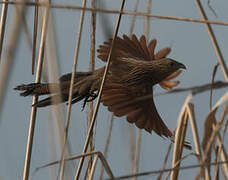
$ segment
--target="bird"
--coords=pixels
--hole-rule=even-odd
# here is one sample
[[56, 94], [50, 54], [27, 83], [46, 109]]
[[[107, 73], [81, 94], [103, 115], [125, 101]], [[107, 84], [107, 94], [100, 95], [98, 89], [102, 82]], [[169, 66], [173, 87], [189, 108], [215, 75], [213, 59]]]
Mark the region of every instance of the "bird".
[[[101, 100], [104, 106], [107, 106], [108, 110], [114, 113], [115, 116], [119, 117], [126, 116], [127, 121], [130, 123], [134, 123], [138, 128], [143, 129], [150, 133], [153, 131], [160, 136], [170, 138], [174, 136], [173, 132], [169, 129], [163, 121], [156, 108], [153, 97], [153, 88], [157, 83], [163, 88], [167, 90], [171, 89], [179, 84], [179, 81], [171, 81], [181, 73], [181, 69], [186, 69], [185, 65], [173, 59], [165, 57], [170, 53], [171, 48], [167, 47], [160, 50], [155, 54], [155, 49], [157, 42], [156, 38], [147, 43], [146, 37], [143, 35], [138, 39], [135, 34], [128, 36], [124, 34], [122, 38], [118, 36], [116, 37], [111, 58], [110, 65], [105, 83], [103, 88]], [[68, 101], [70, 84], [72, 74], [68, 73], [59, 78], [59, 83], [33, 83], [20, 85], [14, 88], [15, 90], [24, 91], [19, 95], [24, 96], [34, 95], [39, 96], [44, 95], [48, 95], [50, 96], [31, 105], [37, 107], [43, 107]], [[83, 107], [84, 109], [85, 104], [96, 99], [101, 83], [105, 68], [104, 66], [93, 71], [87, 72], [76, 72], [74, 79], [72, 99], [72, 104], [84, 99]], [[113, 39], [104, 42], [104, 44], [99, 46], [98, 51], [98, 58], [104, 62], [106, 62], [108, 58], [112, 44]], [[59, 98], [61, 100], [52, 102], [53, 97], [55, 99]], [[150, 94], [150, 98], [141, 98]], [[60, 95], [57, 90], [60, 86]]]

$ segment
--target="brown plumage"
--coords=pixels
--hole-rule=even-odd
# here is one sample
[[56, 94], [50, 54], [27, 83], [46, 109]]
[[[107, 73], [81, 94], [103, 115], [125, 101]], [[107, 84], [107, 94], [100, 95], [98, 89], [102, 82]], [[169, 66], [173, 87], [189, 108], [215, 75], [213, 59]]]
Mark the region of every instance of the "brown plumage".
[[[172, 137], [173, 133], [164, 123], [156, 109], [153, 98], [137, 101], [138, 98], [148, 95], [153, 94], [153, 86], [158, 83], [165, 89], [171, 89], [179, 83], [178, 81], [169, 81], [181, 74], [180, 68], [186, 69], [184, 65], [172, 59], [166, 58], [172, 49], [168, 48], [161, 49], [157, 54], [154, 54], [155, 48], [157, 42], [155, 38], [147, 45], [146, 39], [144, 35], [138, 40], [136, 36], [132, 34], [131, 38], [123, 34], [123, 38], [118, 37], [116, 38], [110, 65], [101, 100], [105, 106], [107, 106], [109, 111], [113, 112], [117, 116], [126, 116], [128, 122], [135, 123], [138, 128], [144, 129], [149, 132], [155, 131], [159, 136]], [[78, 102], [80, 100], [84, 99], [84, 103], [96, 98], [96, 93], [99, 89], [104, 71], [104, 67], [91, 72], [77, 72], [75, 76], [75, 82], [73, 92], [73, 98], [72, 103]], [[33, 95], [38, 95], [50, 94], [50, 86], [54, 87], [59, 85], [55, 83], [47, 84], [32, 84], [16, 86], [15, 90], [25, 91], [21, 93], [22, 96]], [[38, 102], [38, 103], [33, 106], [42, 107], [52, 104], [51, 97], [61, 96], [62, 98], [61, 102], [67, 101], [71, 78], [71, 74], [66, 74], [60, 78], [61, 95], [56, 93], [51, 95], [47, 98]], [[98, 58], [106, 62], [112, 42], [112, 39], [99, 46], [98, 53]]]

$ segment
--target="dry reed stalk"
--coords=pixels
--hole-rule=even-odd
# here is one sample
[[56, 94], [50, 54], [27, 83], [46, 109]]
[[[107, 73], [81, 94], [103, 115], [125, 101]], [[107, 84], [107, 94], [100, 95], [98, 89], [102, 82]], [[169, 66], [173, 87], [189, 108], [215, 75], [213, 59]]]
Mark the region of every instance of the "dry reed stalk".
[[[224, 76], [227, 82], [228, 80], [228, 70], [223, 57], [222, 53], [220, 49], [216, 38], [212, 29], [211, 25], [207, 23], [208, 24], [205, 24], [210, 38], [214, 46], [216, 54], [218, 58], [218, 61], [221, 66]], [[204, 20], [207, 20], [208, 19], [204, 10], [200, 2], [200, 0], [195, 0], [195, 1], [200, 12], [201, 16]]]
[[[0, 25], [0, 60], [1, 62], [1, 58], [3, 45], [5, 30], [6, 19], [7, 17], [8, 4], [4, 3], [5, 4], [2, 4], [1, 12]], [[2, 0], [6, 2], [9, 0]]]
[[[22, 26], [25, 32], [25, 36], [28, 44], [31, 49], [32, 49], [32, 44], [31, 35], [30, 34], [28, 25], [26, 19], [25, 14], [23, 14], [22, 21]], [[17, 13], [19, 13], [18, 8], [17, 6], [16, 9]]]
[[[142, 130], [140, 129], [139, 128], [137, 132], [136, 147], [134, 159], [133, 166], [133, 172], [134, 174], [138, 172], [139, 168], [140, 156], [141, 147], [142, 135]], [[148, 17], [146, 17], [144, 25], [144, 33], [147, 40], [149, 36], [150, 24], [150, 20], [149, 22], [150, 18]], [[147, 0], [147, 4], [146, 13], [148, 13], [149, 14], [151, 10], [151, 0]], [[137, 180], [137, 177], [132, 178], [135, 180]]]
[[128, 127], [129, 129], [129, 137], [130, 135], [129, 140], [129, 148], [128, 148], [130, 155], [129, 153], [131, 164], [132, 173], [133, 171], [134, 165], [135, 155], [136, 139], [136, 133], [134, 127], [133, 127], [129, 125]]
[[[217, 122], [215, 126], [213, 126], [213, 130], [209, 138], [207, 138], [207, 142], [204, 152], [204, 154], [202, 162], [204, 164], [206, 161], [207, 163], [208, 156], [214, 143], [215, 137], [216, 139], [219, 132], [225, 117], [228, 111], [228, 103], [227, 103], [224, 108], [220, 118], [218, 122]], [[220, 104], [218, 103], [211, 109], [213, 110], [209, 113], [209, 115], [215, 111], [216, 111], [218, 107]], [[203, 173], [202, 172], [203, 171], [198, 172], [196, 179], [199, 179], [201, 175], [199, 175]], [[221, 99], [224, 100], [223, 96], [218, 102], [221, 100]], [[225, 96], [227, 94], [226, 92]], [[218, 106], [216, 106], [217, 104]]]
[[[51, 114], [49, 112], [48, 117], [48, 118], [46, 122], [48, 135], [47, 137], [47, 141], [49, 145], [48, 152], [47, 156], [48, 156], [50, 160], [52, 160], [56, 159], [56, 151], [57, 153], [58, 149], [62, 149], [60, 147], [56, 147], [56, 143], [55, 145], [53, 145], [53, 141], [55, 142], [56, 138], [55, 140], [55, 126], [53, 126], [53, 122], [49, 120], [53, 119], [52, 118]], [[55, 179], [56, 177], [54, 168], [50, 168], [48, 172], [49, 172], [49, 179]], [[32, 179], [32, 173], [30, 176], [30, 179]]]
[[93, 161], [90, 172], [88, 175], [88, 180], [92, 180], [94, 175], [94, 173], [96, 166], [98, 158], [98, 155], [96, 155]]
[[[34, 18], [33, 33], [33, 38], [32, 53], [32, 74], [34, 74], [35, 65], [36, 53], [36, 46], [37, 38], [38, 22], [38, 17], [39, 9], [38, 5], [35, 5], [34, 14]], [[36, 3], [39, 3], [39, 0], [35, 0]]]
[[216, 72], [217, 74], [217, 68], [218, 70], [219, 63], [217, 63], [214, 67], [212, 75], [212, 78], [210, 92], [210, 99], [209, 106], [211, 111], [212, 107], [212, 99], [213, 95], [212, 97], [213, 90], [213, 88]]
[[195, 118], [194, 105], [192, 103], [188, 103], [187, 108], [189, 119], [191, 126], [193, 137], [193, 139], [195, 147], [195, 151], [198, 156], [202, 159], [202, 153], [201, 149], [199, 136], [198, 131], [197, 124]]
[[[147, 40], [149, 38], [150, 26], [150, 17], [147, 16], [145, 20], [144, 27], [144, 33], [146, 37]], [[152, 0], [147, 0], [146, 12], [147, 14], [151, 14], [151, 5], [152, 1], [151, 3]]]
[[[97, 8], [96, 9], [85, 7], [87, 8], [80, 6], [64, 5], [53, 4], [49, 5], [50, 8], [62, 9], [79, 10], [92, 11], [101, 13], [116, 14], [123, 13], [121, 14], [132, 15], [150, 17], [160, 19], [172, 20], [177, 21], [191, 22], [198, 23], [214, 24], [219, 25], [228, 26], [228, 22], [224, 22], [212, 20], [205, 20], [190, 18], [173, 16], [169, 16], [154, 14], [149, 14], [142, 12], [124, 11], [120, 12], [119, 10], [112, 10]], [[28, 2], [25, 4], [28, 6], [33, 6], [37, 5], [42, 6], [48, 6], [46, 3], [42, 3]], [[22, 4], [21, 2], [15, 1], [11, 1], [5, 2], [2, 0], [0, 0], [0, 4]]]
[[214, 108], [212, 108], [210, 113], [213, 113], [211, 112], [215, 111], [215, 109], [216, 109], [225, 102], [227, 102], [228, 100], [228, 92], [226, 92], [217, 102], [213, 107]]
[[[113, 33], [113, 28], [114, 27], [110, 26], [110, 19], [104, 14], [102, 14], [97, 12], [97, 14], [99, 14], [99, 18], [101, 22], [100, 27], [102, 27], [103, 31], [103, 36], [104, 34], [105, 39], [112, 37]], [[106, 9], [106, 1], [96, 1], [98, 2], [98, 6], [104, 8], [102, 9]], [[97, 11], [92, 11], [95, 12]], [[95, 9], [97, 9], [96, 7]]]
[[[112, 114], [109, 126], [108, 132], [107, 132], [105, 148], [104, 153], [104, 158], [107, 158], [108, 149], [110, 144], [112, 130], [114, 117], [114, 114]], [[104, 169], [102, 165], [100, 169], [100, 174], [99, 179], [102, 180], [103, 176], [103, 173]]]
[[[178, 120], [177, 128], [175, 134], [175, 138], [174, 140], [175, 142], [173, 156], [172, 166], [175, 167], [176, 167], [176, 163], [180, 158], [179, 159], [177, 158], [181, 156], [181, 154], [178, 155], [177, 153], [179, 153], [176, 151], [182, 152], [180, 136], [180, 132], [184, 133], [184, 129], [183, 127], [182, 132], [181, 130], [181, 126], [185, 120], [186, 119], [187, 119], [187, 115], [185, 119], [184, 115], [185, 117], [186, 111], [186, 107], [187, 105], [190, 101], [192, 97], [192, 94], [189, 94], [185, 100], [185, 101], [182, 107], [179, 115]], [[171, 179], [177, 178], [178, 172], [176, 171], [172, 171], [171, 174]], [[183, 147], [183, 144], [182, 145]]]
[[222, 142], [224, 142], [225, 137], [228, 126], [228, 120], [227, 118], [224, 128], [222, 138]]
[[[63, 111], [62, 110], [60, 114], [60, 110], [61, 109], [56, 106], [51, 106], [49, 111], [47, 123], [48, 141], [49, 146], [48, 151], [50, 159], [56, 159], [56, 154], [58, 154], [62, 148], [63, 144], [63, 128], [61, 127], [64, 127]], [[55, 44], [53, 34], [54, 36], [53, 29], [54, 31], [53, 26], [51, 12], [49, 16], [49, 21], [47, 33], [47, 39], [45, 47], [45, 56], [43, 68], [42, 73], [42, 79], [47, 82], [55, 82], [59, 74], [58, 73], [58, 65], [57, 61]], [[52, 179], [56, 178], [55, 175], [54, 169], [50, 169], [49, 178]], [[35, 17], [34, 15], [34, 20], [37, 24], [38, 22], [38, 18], [37, 16], [37, 21]], [[33, 32], [33, 47], [34, 49], [34, 39], [35, 37]], [[41, 18], [42, 11], [41, 7], [40, 18]], [[57, 87], [59, 92], [59, 87]], [[60, 127], [60, 122], [62, 126]], [[35, 26], [35, 22], [34, 23], [34, 27]], [[52, 88], [49, 90], [53, 90]], [[33, 31], [34, 32], [35, 28]], [[37, 28], [36, 31], [38, 30]]]
[[[70, 158], [67, 158], [63, 161], [67, 161], [79, 159], [79, 158], [84, 157], [95, 155], [98, 155], [98, 157], [100, 160], [105, 169], [108, 176], [112, 179], [114, 179], [114, 176], [109, 165], [108, 164], [105, 157], [104, 156], [100, 151], [93, 151], [95, 152], [91, 152], [78, 155], [69, 157]], [[55, 161], [44, 165], [35, 169], [34, 173], [33, 171], [33, 176], [40, 170], [47, 167], [55, 165], [61, 162], [61, 160], [57, 161]]]
[[[143, 177], [141, 176], [147, 176], [161, 173], [162, 172], [168, 172], [178, 170], [184, 170], [203, 167], [210, 165], [211, 166], [216, 166], [218, 164], [227, 164], [228, 162], [228, 161], [220, 161], [218, 162], [214, 162], [209, 164], [207, 163], [201, 164], [197, 164], [186, 166], [182, 166], [178, 168], [177, 167], [173, 168], [169, 168], [161, 170], [156, 170], [143, 172], [135, 174], [130, 174], [121, 176], [117, 176], [116, 175], [115, 180], [126, 179], [132, 178], [136, 176], [141, 177], [139, 176]], [[193, 155], [193, 153], [190, 154]]]
[[[228, 161], [228, 158], [226, 150], [222, 142], [222, 139], [219, 133], [218, 134], [216, 138], [218, 145], [220, 149], [220, 154], [219, 152], [220, 158], [223, 162], [224, 161]], [[227, 180], [228, 178], [228, 163], [224, 164], [223, 163], [224, 174]]]
[[[186, 155], [185, 155], [178, 160], [174, 165], [175, 168], [177, 166], [184, 160], [193, 155], [197, 157], [198, 159], [198, 155], [195, 153], [190, 153]], [[172, 171], [169, 171], [167, 175], [164, 179], [164, 180], [168, 180], [169, 176], [171, 175]], [[175, 169], [174, 167], [174, 171], [175, 170], [179, 170], [178, 171], [180, 170], [180, 165], [179, 167]]]
[[[217, 81], [213, 83], [214, 84], [210, 83], [204, 84], [199, 86], [195, 86], [184, 88], [176, 88], [167, 92], [163, 93], [156, 94], [159, 95], [163, 95], [176, 93], [180, 93], [188, 91], [192, 91], [190, 92], [194, 95], [198, 95], [196, 94], [202, 93], [206, 91], [211, 90], [211, 88], [214, 89], [226, 88], [228, 85], [228, 83], [226, 82], [221, 81]], [[151, 98], [149, 94], [147, 97], [150, 98]], [[146, 96], [144, 97], [145, 98], [146, 98]]]
[[[45, 46], [45, 54], [46, 56], [45, 61], [45, 65], [43, 69], [42, 77], [45, 82], [53, 82], [58, 81], [59, 74], [59, 70], [57, 58], [56, 48], [55, 44], [55, 39], [54, 35], [55, 35], [53, 22], [52, 18], [52, 14], [50, 12], [49, 17], [49, 21], [47, 35], [47, 42]], [[63, 129], [64, 125], [64, 114], [63, 109], [58, 106], [50, 106], [50, 108], [52, 115], [56, 121], [57, 123], [57, 133], [60, 144], [61, 144], [59, 148], [61, 149], [63, 146], [63, 141], [64, 133]], [[53, 87], [49, 86], [51, 93], [57, 92], [57, 94], [60, 94], [60, 86], [56, 86], [54, 90]], [[52, 102], [58, 101], [57, 102], [61, 101], [60, 97], [57, 97], [52, 99]], [[40, 16], [42, 13], [42, 8], [41, 11]]]
[[[225, 148], [222, 143], [222, 139], [218, 131], [217, 136], [218, 137], [216, 137], [218, 145], [221, 147], [221, 155], [220, 153], [221, 157], [219, 157], [223, 160], [228, 161], [228, 158]], [[223, 95], [212, 109], [212, 110], [217, 108], [218, 107], [226, 101], [228, 100], [228, 92], [226, 93], [224, 94], [226, 95]], [[225, 114], [227, 110], [226, 107], [227, 109], [227, 103], [222, 114], [221, 119], [220, 117], [220, 122], [218, 121], [217, 125], [215, 126], [219, 125], [218, 126], [220, 125], [218, 123], [222, 124], [223, 123]], [[224, 165], [224, 171], [227, 179], [228, 177], [228, 164], [224, 164], [223, 167]]]
[[[129, 34], [132, 35], [134, 30], [136, 19], [136, 15], [133, 15], [131, 21], [130, 29]], [[136, 0], [135, 7], [133, 12], [135, 12], [136, 13], [138, 9], [139, 0]]]
[[[219, 180], [219, 172], [220, 166], [218, 163], [215, 168], [215, 174], [214, 172], [215, 176], [214, 174], [214, 180]], [[218, 145], [215, 150], [215, 161], [218, 162], [219, 162], [219, 159], [220, 149]]]
[[[134, 173], [136, 168], [135, 169], [136, 155], [135, 157], [136, 153], [135, 148], [136, 147], [135, 138], [135, 129], [133, 127], [129, 126], [128, 125], [130, 137], [129, 142], [129, 146], [130, 156], [132, 168], [132, 172]], [[136, 15], [133, 15], [131, 20], [130, 31], [129, 29], [129, 34], [132, 35], [134, 30], [136, 19]], [[134, 12], [137, 12], [139, 4], [139, 0], [136, 0], [135, 6], [134, 8]], [[139, 131], [138, 132], [139, 134]]]
[[[12, 28], [10, 28], [9, 37], [6, 48], [6, 54], [4, 58], [1, 62], [0, 77], [0, 114], [3, 114], [1, 113], [2, 107], [2, 103], [4, 102], [5, 94], [5, 90], [7, 86], [8, 82], [8, 80], [7, 82], [10, 72], [10, 68], [13, 63], [14, 59], [15, 52], [17, 47], [17, 43], [21, 26], [21, 22], [23, 17], [23, 14], [26, 9], [25, 3], [21, 3], [23, 4], [19, 7], [19, 11], [17, 15], [15, 15], [15, 19], [14, 17]], [[25, 0], [22, 2], [26, 2]]]
[[[138, 129], [137, 137], [136, 142], [136, 146], [134, 147], [136, 147], [134, 159], [133, 164], [133, 173], [136, 174], [138, 172], [139, 166], [140, 153], [141, 147], [142, 133], [141, 129]], [[137, 177], [132, 178], [135, 180], [137, 180]]]
[[[210, 24], [206, 24], [206, 27], [209, 35], [214, 46], [216, 53], [218, 57], [218, 61], [219, 63], [222, 67], [223, 72], [227, 82], [228, 80], [228, 71], [222, 54], [219, 47], [215, 36]], [[227, 160], [227, 156], [223, 146], [219, 132], [218, 131], [217, 139], [217, 143], [220, 145], [221, 149], [220, 153], [217, 154], [220, 154], [221, 152], [221, 159], [226, 160]], [[218, 64], [214, 67], [212, 78], [212, 84], [210, 94], [210, 110], [212, 106], [212, 87], [213, 85], [216, 72], [217, 72]], [[199, 0], [196, 0], [197, 6], [201, 14], [201, 17], [205, 20], [207, 20], [207, 17]], [[228, 165], [224, 165], [225, 173], [225, 174], [228, 179]], [[212, 126], [214, 122], [215, 123], [214, 121], [212, 124]]]
[[114, 179], [114, 176], [107, 162], [107, 161], [101, 152], [98, 152], [98, 155], [105, 169], [107, 174], [108, 174], [111, 179]]
[[[95, 49], [96, 31], [96, 12], [92, 12], [91, 15], [91, 24], [90, 29], [91, 27], [90, 36], [90, 62], [89, 71], [94, 71], [95, 67], [95, 53], [96, 53]], [[87, 127], [88, 130], [91, 123], [93, 112], [93, 101], [89, 103], [89, 111], [87, 117], [88, 120]], [[90, 141], [89, 142], [89, 147], [88, 152], [90, 152], [94, 151], [94, 139], [93, 132], [92, 132]], [[88, 164], [87, 171], [85, 176], [87, 177], [90, 173], [92, 165], [93, 158], [90, 156], [88, 158]], [[96, 0], [92, 0], [91, 2], [91, 6], [92, 8], [96, 8]]]
[[[168, 161], [169, 156], [172, 148], [172, 142], [171, 142], [168, 148], [168, 150], [165, 157], [163, 164], [163, 170], [165, 170], [166, 165]], [[164, 172], [165, 171], [161, 171], [157, 179], [157, 180], [161, 180], [162, 178], [162, 176]]]
[[[174, 146], [173, 157], [172, 163], [172, 167], [180, 167], [180, 161], [182, 154], [184, 142], [185, 137], [187, 128], [188, 116], [188, 114], [185, 107], [184, 113], [179, 116], [177, 127], [175, 134], [175, 138], [174, 142], [175, 142]], [[178, 178], [179, 169], [171, 172], [171, 176], [170, 179], [173, 180], [177, 180]]]
[[[216, 122], [215, 118], [215, 114], [217, 109], [213, 111], [212, 112], [211, 114], [210, 112], [206, 119], [204, 123], [204, 133], [202, 142], [202, 146], [204, 153], [205, 153], [208, 142], [212, 134], [213, 130], [213, 124], [217, 123]], [[209, 163], [211, 162], [212, 148], [212, 146], [208, 152], [208, 153], [207, 157], [206, 162]], [[210, 170], [210, 165], [209, 167], [208, 165], [207, 170], [209, 173], [209, 175], [211, 171]], [[202, 170], [201, 171], [202, 173]]]
[[[91, 31], [90, 35], [91, 39], [90, 48], [90, 65], [89, 70], [92, 71], [95, 69], [95, 62], [96, 46], [95, 48], [96, 44], [96, 12], [92, 12], [91, 17]], [[96, 0], [92, 0], [91, 4], [92, 8], [96, 8]]]
[[[81, 35], [83, 27], [84, 17], [85, 12], [86, 11], [82, 10], [80, 15], [80, 19], [79, 24], [77, 38], [75, 50], [74, 60], [73, 64], [71, 80], [70, 85], [69, 94], [67, 110], [66, 121], [66, 123], [64, 135], [64, 145], [62, 150], [61, 159], [61, 163], [59, 169], [60, 180], [63, 180], [64, 176], [64, 166], [65, 150], [65, 146], [67, 141], [68, 132], [70, 121], [71, 110], [72, 96], [74, 81], [75, 74], [78, 60], [79, 49], [80, 47]], [[83, 0], [82, 5], [84, 7], [86, 7], [86, 0]]]
[[[42, 72], [43, 78], [44, 81], [44, 75], [46, 75], [46, 81], [49, 82], [54, 82], [58, 81], [59, 75], [59, 70], [57, 58], [56, 53], [56, 49], [55, 36], [54, 38], [55, 33], [55, 29], [53, 23], [53, 17], [51, 13], [50, 13], [49, 17], [49, 21], [46, 48], [45, 52], [46, 52], [47, 61], [45, 60], [46, 63], [43, 69], [46, 74]], [[56, 140], [55, 143], [57, 147], [54, 148], [57, 150], [58, 155], [61, 155], [61, 150], [63, 146], [64, 138], [64, 119], [65, 114], [63, 110], [62, 106], [58, 105], [59, 106], [50, 106], [50, 111], [49, 111], [52, 115], [52, 119], [50, 119], [53, 124], [51, 128], [57, 127], [55, 129], [55, 134], [56, 132], [54, 139]], [[68, 158], [71, 154], [71, 145], [69, 141], [67, 139], [66, 148], [66, 155]], [[52, 102], [55, 103], [55, 101], [61, 102], [60, 101], [60, 97], [52, 98]], [[76, 167], [73, 161], [70, 165], [69, 162], [67, 167], [71, 167], [72, 167], [72, 169]], [[60, 86], [56, 86], [55, 93], [57, 90], [57, 94], [60, 94]], [[68, 168], [67, 168], [66, 179], [70, 176], [69, 170], [72, 170]], [[53, 90], [52, 87], [49, 87], [49, 88], [52, 94]], [[52, 152], [50, 148], [50, 153]]]
[[[218, 57], [219, 64], [221, 65], [224, 75], [224, 76], [226, 79], [227, 82], [228, 80], [228, 72], [223, 56], [219, 47], [215, 36], [210, 24], [205, 24], [209, 35], [214, 46], [216, 53]], [[207, 17], [199, 0], [196, 0], [196, 3], [199, 10], [202, 18], [205, 20], [207, 20]], [[226, 152], [223, 148], [221, 151], [221, 155], [223, 159], [227, 159]], [[214, 78], [217, 68], [217, 66], [216, 66], [213, 73], [212, 84], [213, 82]], [[228, 169], [226, 165], [225, 167], [225, 173], [228, 178]], [[218, 140], [218, 144], [219, 143], [222, 145], [221, 141]], [[210, 104], [213, 104], [211, 103], [212, 101], [210, 97], [210, 99]], [[212, 95], [212, 90], [211, 92], [211, 97]]]
[[[36, 118], [37, 108], [33, 106], [32, 106], [30, 118], [30, 122], [28, 136], [26, 151], [25, 161], [24, 165], [23, 180], [27, 180], [29, 177], [30, 164], [31, 160], [32, 150], [33, 141], [34, 133]], [[45, 12], [43, 18], [45, 20], [43, 20], [41, 36], [39, 52], [38, 59], [38, 63], [37, 67], [35, 83], [39, 83], [41, 79], [42, 65], [43, 63], [45, 46], [47, 30], [49, 14], [49, 7], [47, 7], [46, 9], [45, 7]], [[33, 99], [32, 104], [33, 104], [37, 103], [38, 99], [38, 96], [33, 96]]]
[[[188, 91], [191, 91], [191, 93], [193, 96], [198, 94], [201, 93], [202, 93], [208, 90], [211, 90], [211, 85], [213, 89], [227, 88], [228, 84], [227, 82], [217, 81], [216, 82], [212, 84], [210, 83], [205, 84], [201, 86], [196, 86], [185, 88], [177, 88], [164, 93], [155, 94], [155, 96], [171, 94], [176, 93], [180, 93]], [[135, 100], [136, 102], [139, 101], [145, 100], [148, 99], [153, 98], [153, 95], [148, 95], [140, 97]]]
[[[198, 156], [197, 155], [198, 159], [198, 162], [201, 163], [202, 163], [203, 157], [202, 158], [202, 153], [201, 149], [199, 136], [198, 131], [197, 124], [195, 118], [194, 105], [192, 103], [188, 103], [187, 108], [189, 118], [191, 126], [193, 137], [193, 139], [195, 147], [195, 151]], [[209, 177], [209, 173], [210, 174], [207, 168], [205, 170], [202, 166], [201, 172], [204, 172], [203, 177]]]
[[[133, 164], [133, 173], [137, 173], [139, 168], [140, 153], [141, 147], [142, 135], [142, 131], [140, 128], [137, 132], [136, 147], [134, 159]], [[148, 39], [150, 26], [149, 17], [146, 17], [144, 25], [144, 32], [146, 39]], [[146, 11], [149, 15], [151, 8], [151, 0], [147, 0], [147, 7]], [[133, 179], [137, 180], [137, 177], [133, 178]]]
[[[137, 173], [139, 168], [139, 164], [140, 154], [141, 145], [142, 137], [141, 139], [142, 133], [141, 129], [138, 130], [136, 145], [135, 157], [134, 162], [133, 169], [133, 173]], [[150, 18], [148, 17], [146, 17], [144, 25], [144, 33], [147, 40], [149, 36], [150, 22]], [[146, 13], [150, 14], [151, 10], [151, 0], [148, 0], [147, 2], [147, 6]], [[136, 180], [138, 178], [136, 177], [134, 178], [132, 178]]]
[[[98, 94], [97, 101], [93, 115], [91, 122], [91, 124], [87, 134], [86, 140], [84, 146], [82, 154], [87, 152], [88, 145], [91, 135], [95, 122], [97, 114], [99, 108], [102, 91], [106, 77], [108, 70], [112, 53], [113, 51], [113, 47], [115, 43], [116, 36], [117, 36], [121, 19], [122, 15], [123, 14], [120, 13], [118, 18], [113, 37], [112, 46], [111, 46], [109, 54], [105, 68], [104, 74], [102, 80], [100, 87], [99, 93]], [[78, 168], [74, 179], [77, 180], [79, 179], [82, 166], [84, 161], [84, 157], [82, 157], [79, 162]], [[123, 8], [124, 8], [125, 0], [122, 0], [121, 6], [120, 8], [120, 12], [122, 12]]]

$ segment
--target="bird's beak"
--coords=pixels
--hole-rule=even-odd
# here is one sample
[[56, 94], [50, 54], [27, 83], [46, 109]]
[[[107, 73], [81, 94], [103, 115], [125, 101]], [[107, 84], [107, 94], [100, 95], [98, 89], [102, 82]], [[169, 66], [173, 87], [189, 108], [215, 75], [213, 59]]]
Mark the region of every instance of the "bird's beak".
[[185, 69], [186, 69], [186, 66], [184, 64], [180, 63], [180, 68]]

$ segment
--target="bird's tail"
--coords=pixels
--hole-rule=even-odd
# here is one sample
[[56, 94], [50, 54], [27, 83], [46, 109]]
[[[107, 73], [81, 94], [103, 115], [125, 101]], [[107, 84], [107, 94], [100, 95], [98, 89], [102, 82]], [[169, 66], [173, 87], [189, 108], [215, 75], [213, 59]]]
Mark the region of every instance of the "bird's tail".
[[[14, 88], [14, 90], [23, 91], [19, 94], [22, 96], [29, 96], [36, 95], [38, 96], [43, 95], [47, 95], [51, 93], [57, 93], [57, 88], [58, 84], [56, 83], [48, 83], [50, 84], [44, 83], [32, 83], [28, 84], [22, 84]], [[66, 100], [67, 100], [68, 95], [67, 97], [63, 97], [63, 96], [59, 94], [56, 94], [49, 97], [39, 101], [31, 106], [42, 107], [44, 107], [53, 104], [58, 104]], [[52, 88], [52, 91], [49, 90]]]
[[[32, 105], [32, 106], [37, 107], [45, 107], [52, 104], [50, 103], [52, 102], [51, 99], [56, 97], [53, 96], [52, 98], [50, 97], [46, 98], [42, 100], [39, 100], [37, 103], [33, 104]], [[59, 104], [61, 102], [60, 100]]]
[[[45, 107], [50, 105], [62, 103], [67, 101], [69, 96], [68, 97], [69, 87], [70, 83], [62, 83], [61, 86], [61, 92], [60, 94], [58, 90], [57, 92], [57, 87], [60, 85], [56, 83], [32, 83], [30, 84], [23, 84], [18, 86], [14, 88], [14, 90], [23, 91], [23, 92], [19, 94], [22, 96], [27, 96], [34, 95], [38, 96], [43, 95], [51, 95], [48, 97], [43, 99], [32, 105], [32, 106], [37, 107]], [[85, 83], [83, 80], [75, 89], [73, 92], [72, 99], [72, 104], [76, 103], [81, 100], [84, 99], [84, 103], [83, 107], [84, 109], [85, 103], [90, 101], [96, 98], [96, 93], [95, 95], [92, 91], [90, 94], [90, 84], [85, 84]]]
[[66, 98], [66, 96], [62, 96], [58, 94], [54, 95], [53, 95], [41, 100], [40, 100], [36, 103], [31, 106], [38, 107], [44, 107], [55, 104], [59, 104], [67, 100], [68, 99], [68, 95]]
[[[31, 106], [38, 107], [45, 107], [50, 105], [59, 104], [63, 102], [66, 102], [67, 101], [69, 97], [68, 94], [57, 94], [50, 96], [44, 99], [40, 100], [36, 103]], [[83, 99], [84, 99], [89, 95], [85, 94], [82, 94], [74, 93], [72, 97], [72, 104], [76, 103]], [[87, 101], [87, 99], [86, 99], [84, 103], [88, 102]], [[84, 110], [84, 106], [83, 104], [83, 108]]]
[[28, 84], [22, 84], [14, 88], [14, 90], [23, 91], [23, 92], [19, 94], [22, 96], [36, 95], [40, 96], [38, 95], [43, 95], [50, 94], [50, 88], [53, 88], [51, 89], [56, 90], [58, 85], [55, 83], [48, 83], [50, 84], [44, 83], [32, 83]]

